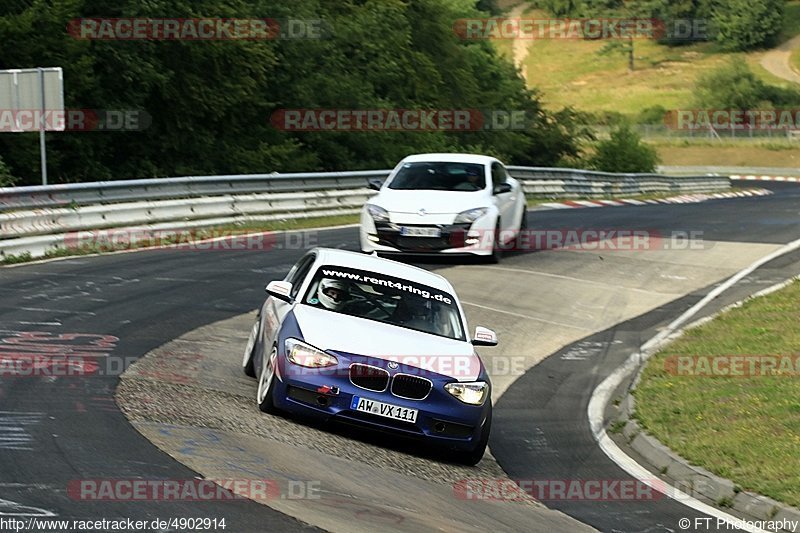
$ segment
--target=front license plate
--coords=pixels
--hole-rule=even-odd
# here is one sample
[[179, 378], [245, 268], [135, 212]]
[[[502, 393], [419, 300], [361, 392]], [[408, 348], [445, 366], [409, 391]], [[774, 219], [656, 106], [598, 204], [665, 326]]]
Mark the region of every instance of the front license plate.
[[406, 408], [377, 401], [357, 396], [353, 396], [351, 404], [351, 409], [356, 411], [363, 412], [411, 423], [416, 421], [418, 410], [414, 409]]
[[441, 237], [441, 229], [433, 227], [408, 227], [402, 226], [400, 232], [402, 236], [413, 237]]

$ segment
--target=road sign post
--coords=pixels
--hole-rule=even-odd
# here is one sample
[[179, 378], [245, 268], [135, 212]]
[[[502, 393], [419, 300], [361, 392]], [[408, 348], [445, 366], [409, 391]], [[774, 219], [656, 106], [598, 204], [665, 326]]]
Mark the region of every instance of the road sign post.
[[0, 132], [28, 132], [39, 131], [40, 154], [42, 185], [48, 184], [47, 173], [46, 144], [45, 132], [50, 131], [65, 131], [65, 118], [63, 92], [63, 72], [61, 67], [40, 68], [0, 70], [0, 128]]

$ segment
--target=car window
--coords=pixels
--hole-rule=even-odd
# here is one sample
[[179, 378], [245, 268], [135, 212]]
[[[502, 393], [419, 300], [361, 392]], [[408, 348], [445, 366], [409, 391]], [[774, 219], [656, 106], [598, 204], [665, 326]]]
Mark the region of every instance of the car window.
[[459, 310], [454, 296], [421, 284], [378, 273], [335, 266], [320, 266], [300, 303], [336, 312], [458, 340], [466, 340]]
[[484, 165], [468, 163], [448, 162], [418, 162], [404, 164], [391, 181], [388, 188], [399, 190], [438, 190], [471, 192], [485, 189], [486, 183]]
[[293, 284], [292, 289], [290, 294], [293, 298], [297, 296], [298, 293], [303, 281], [306, 277], [315, 259], [315, 254], [309, 254], [301, 259], [290, 271], [285, 280]]

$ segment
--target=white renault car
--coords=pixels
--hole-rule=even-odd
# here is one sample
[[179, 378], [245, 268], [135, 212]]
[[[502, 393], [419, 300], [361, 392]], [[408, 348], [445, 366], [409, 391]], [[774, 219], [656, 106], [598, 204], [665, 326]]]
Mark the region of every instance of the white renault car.
[[494, 261], [499, 260], [502, 249], [506, 248], [526, 226], [526, 199], [520, 183], [509, 175], [504, 165], [493, 157], [469, 154], [420, 154], [407, 157], [400, 162], [383, 184], [372, 180], [369, 186], [380, 191], [364, 207], [361, 214], [360, 243], [363, 253], [466, 254], [484, 256]]

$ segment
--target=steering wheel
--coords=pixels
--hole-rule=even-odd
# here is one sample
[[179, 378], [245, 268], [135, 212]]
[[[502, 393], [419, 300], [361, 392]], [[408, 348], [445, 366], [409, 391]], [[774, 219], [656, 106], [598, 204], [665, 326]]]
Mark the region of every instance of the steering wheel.
[[369, 315], [374, 310], [378, 311], [385, 316], [380, 317], [375, 317], [371, 316], [371, 318], [376, 318], [385, 319], [389, 318], [392, 314], [391, 312], [387, 311], [383, 304], [383, 302], [376, 297], [364, 293], [359, 295], [361, 299], [352, 301], [350, 305], [366, 304], [370, 309], [360, 314]]

